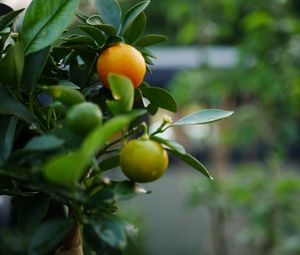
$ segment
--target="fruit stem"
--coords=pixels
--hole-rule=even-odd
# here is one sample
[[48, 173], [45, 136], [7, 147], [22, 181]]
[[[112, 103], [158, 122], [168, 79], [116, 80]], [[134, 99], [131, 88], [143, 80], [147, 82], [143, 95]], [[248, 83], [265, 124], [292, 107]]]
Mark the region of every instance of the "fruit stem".
[[152, 136], [153, 136], [159, 133], [163, 133], [168, 127], [165, 128], [166, 125], [172, 123], [172, 121], [170, 117], [168, 116], [164, 116], [163, 120], [161, 124], [151, 135]]
[[145, 140], [149, 140], [148, 130], [148, 126], [147, 126], [146, 122], [143, 122], [142, 121], [141, 126], [143, 129], [143, 133], [141, 137], [140, 138], [140, 139]]

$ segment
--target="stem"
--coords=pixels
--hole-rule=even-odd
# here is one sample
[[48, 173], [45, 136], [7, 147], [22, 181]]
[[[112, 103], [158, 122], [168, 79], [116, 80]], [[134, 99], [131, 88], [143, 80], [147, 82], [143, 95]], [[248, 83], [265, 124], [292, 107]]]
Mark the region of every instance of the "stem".
[[133, 128], [133, 129], [125, 133], [124, 134], [123, 136], [109, 143], [103, 148], [98, 156], [100, 156], [106, 152], [108, 148], [109, 148], [114, 145], [120, 142], [126, 138], [143, 129], [144, 129], [144, 124], [142, 124], [138, 126]]
[[84, 255], [83, 253], [82, 242], [82, 238], [79, 225], [76, 225], [72, 231], [66, 236], [61, 246], [56, 250], [55, 255]]

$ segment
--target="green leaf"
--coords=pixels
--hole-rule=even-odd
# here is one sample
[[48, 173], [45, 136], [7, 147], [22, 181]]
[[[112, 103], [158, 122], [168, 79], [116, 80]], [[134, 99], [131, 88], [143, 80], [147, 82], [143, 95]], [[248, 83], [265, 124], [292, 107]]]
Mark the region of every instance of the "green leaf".
[[58, 246], [63, 239], [71, 230], [74, 225], [73, 221], [69, 219], [52, 219], [54, 220], [49, 220], [40, 225], [33, 234], [29, 242], [28, 251], [29, 255], [42, 255], [46, 254]]
[[83, 35], [79, 35], [73, 36], [73, 35], [67, 38], [64, 38], [64, 43], [63, 41], [62, 46], [67, 46], [75, 44], [85, 44], [95, 46], [95, 41], [91, 38], [87, 36]]
[[96, 15], [92, 15], [94, 16], [89, 17], [87, 21], [87, 24], [94, 26], [100, 30], [104, 32], [110, 36], [112, 36], [116, 35], [117, 31], [117, 29], [113, 26], [109, 24], [103, 24], [100, 16]]
[[22, 12], [25, 9], [20, 9], [20, 10], [9, 12], [8, 14], [1, 16], [0, 17], [0, 30], [2, 30], [12, 24], [16, 16], [18, 16], [18, 14]]
[[64, 104], [69, 106], [80, 103], [85, 101], [85, 99], [83, 95], [77, 90], [70, 87], [71, 86], [65, 86], [56, 85], [52, 86], [43, 86], [42, 89], [52, 96], [55, 99], [63, 103]]
[[136, 183], [131, 181], [122, 181], [120, 182], [115, 182], [113, 183], [114, 187], [113, 186], [114, 194], [114, 199], [117, 201], [126, 200], [124, 199], [129, 199], [140, 194], [146, 194], [151, 192], [146, 190], [143, 187]]
[[14, 116], [4, 116], [0, 115], [0, 124], [1, 122], [0, 129], [0, 165], [9, 157], [12, 151], [14, 140], [15, 133], [17, 122], [17, 118]]
[[56, 137], [57, 136], [49, 135], [41, 135], [43, 136], [38, 136], [31, 139], [26, 145], [23, 149], [23, 150], [30, 151], [46, 151], [50, 150], [57, 149], [63, 145], [64, 143], [64, 141], [63, 140]]
[[160, 143], [165, 145], [169, 148], [178, 152], [178, 153], [185, 154], [186, 152], [184, 147], [180, 144], [174, 141], [165, 139], [157, 136], [151, 136], [151, 140], [154, 140]]
[[36, 125], [35, 117], [20, 101], [12, 97], [9, 93], [7, 89], [0, 85], [0, 114], [9, 115], [14, 115], [30, 124], [35, 123]]
[[126, 42], [126, 43], [131, 44], [133, 44], [143, 33], [145, 29], [147, 20], [146, 16], [144, 12], [141, 12], [137, 17], [127, 29], [124, 33], [124, 35], [123, 35]]
[[169, 127], [184, 125], [196, 125], [209, 123], [217, 121], [228, 117], [232, 115], [234, 113], [231, 111], [227, 111], [216, 109], [205, 109], [207, 110], [202, 110], [198, 112], [193, 113], [173, 123]]
[[162, 108], [168, 110], [172, 112], [176, 112], [177, 110], [177, 105], [175, 100], [173, 96], [167, 90], [157, 87], [143, 87], [142, 90], [144, 96], [151, 102], [152, 108], [154, 104], [154, 106]]
[[96, 128], [92, 131], [89, 134], [84, 140], [82, 145], [78, 151], [65, 155], [60, 155], [53, 158], [48, 161], [44, 166], [43, 171], [45, 176], [48, 181], [60, 185], [74, 185], [80, 178], [88, 165], [91, 161], [94, 155], [98, 153], [112, 135], [126, 127], [132, 120], [146, 112], [136, 110], [126, 115], [116, 117], [110, 120], [103, 125]]
[[113, 115], [116, 115], [124, 113], [129, 111], [132, 109], [134, 100], [134, 87], [131, 81], [127, 77], [115, 74], [109, 74], [109, 75], [108, 79], [110, 88], [112, 92], [113, 97], [115, 101], [107, 101], [107, 104]]
[[86, 157], [78, 151], [79, 152], [74, 152], [69, 154], [63, 155], [58, 156], [51, 159], [44, 165], [43, 172], [45, 177], [47, 181], [54, 184], [64, 186], [70, 186], [75, 185], [77, 181], [81, 178], [82, 174], [86, 167], [88, 163], [87, 157]]
[[0, 68], [1, 72], [0, 81], [1, 82], [17, 89], [19, 89], [21, 83], [24, 64], [24, 54], [22, 46], [20, 43], [16, 43], [8, 52], [5, 56], [0, 62]]
[[169, 151], [189, 165], [200, 172], [204, 175], [213, 180], [213, 178], [203, 164], [201, 163], [195, 158], [191, 155], [187, 153], [182, 153], [176, 150], [172, 149], [168, 149], [168, 151]]
[[118, 155], [113, 155], [113, 156], [106, 158], [99, 163], [99, 169], [100, 167], [101, 171], [104, 171], [108, 170], [118, 167], [120, 164], [120, 156]]
[[88, 18], [89, 17], [77, 11], [75, 15], [76, 15], [76, 16], [81, 22], [86, 23], [86, 22]]
[[81, 88], [72, 82], [68, 80], [60, 80], [59, 83], [60, 86], [65, 86], [66, 88], [66, 86], [74, 89], [78, 89], [78, 90]]
[[125, 230], [124, 230], [122, 222], [117, 218], [113, 216], [109, 216], [111, 217], [106, 217], [95, 222], [93, 222], [92, 226], [97, 236], [106, 243], [110, 246], [119, 250], [123, 250], [126, 246], [127, 244], [127, 240]]
[[96, 8], [97, 12], [100, 16], [103, 22], [108, 24], [112, 24], [114, 27], [118, 29], [121, 23], [121, 9], [119, 3], [115, 0], [96, 0]]
[[166, 36], [153, 34], [149, 34], [137, 41], [136, 45], [140, 47], [145, 47], [161, 43], [167, 40], [168, 38]]
[[36, 0], [31, 2], [30, 6], [27, 8], [24, 19], [21, 34], [21, 40], [24, 46], [25, 51], [26, 55], [40, 50], [47, 47], [56, 41], [69, 24], [71, 21], [76, 10], [79, 0]]
[[31, 197], [24, 199], [22, 205], [18, 210], [19, 214], [19, 218], [18, 216], [20, 226], [23, 231], [27, 234], [32, 233], [37, 227], [45, 217], [47, 213], [50, 199], [49, 198], [49, 197], [43, 194], [38, 194]]
[[94, 129], [87, 137], [84, 141], [84, 142], [81, 148], [82, 153], [83, 153], [91, 159], [93, 156], [95, 154], [104, 146], [106, 142], [112, 135], [126, 127], [131, 121], [140, 116], [146, 113], [145, 112], [144, 110], [135, 110], [127, 114], [122, 115], [115, 117], [107, 122], [103, 125], [99, 127]]
[[145, 1], [143, 1], [139, 3], [138, 3], [131, 8], [126, 12], [124, 16], [124, 20], [122, 25], [121, 34], [123, 34], [129, 27], [140, 14], [141, 13], [146, 9], [150, 2], [149, 0]]
[[102, 32], [102, 31], [97, 28], [92, 26], [82, 25], [81, 24], [80, 28], [94, 39], [99, 47], [104, 45], [105, 43], [105, 38]]
[[25, 62], [23, 75], [23, 79], [24, 85], [28, 92], [29, 91], [34, 91], [38, 83], [39, 78], [43, 70], [48, 58], [50, 47], [47, 48], [43, 49], [42, 49], [36, 52], [30, 54], [25, 57]]

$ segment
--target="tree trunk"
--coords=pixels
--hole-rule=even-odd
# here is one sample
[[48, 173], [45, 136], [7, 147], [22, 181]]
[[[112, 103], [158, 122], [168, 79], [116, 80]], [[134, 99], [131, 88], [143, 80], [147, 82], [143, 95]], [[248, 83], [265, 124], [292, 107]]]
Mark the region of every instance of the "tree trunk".
[[82, 239], [79, 225], [76, 225], [72, 231], [67, 235], [63, 242], [61, 246], [56, 250], [55, 255], [85, 255], [83, 254], [82, 243]]

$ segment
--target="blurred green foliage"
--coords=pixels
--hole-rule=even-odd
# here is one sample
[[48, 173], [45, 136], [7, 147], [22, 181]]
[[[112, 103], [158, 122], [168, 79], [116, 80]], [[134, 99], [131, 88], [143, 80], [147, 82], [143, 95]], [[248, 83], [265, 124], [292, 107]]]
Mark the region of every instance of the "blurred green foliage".
[[[212, 210], [209, 215], [211, 221], [218, 222], [221, 231], [220, 224], [227, 224], [227, 227], [231, 228], [226, 237], [227, 246], [233, 246], [237, 244], [241, 246], [248, 245], [251, 249], [251, 254], [294, 255], [299, 254], [300, 250], [299, 233], [300, 222], [298, 216], [300, 212], [300, 208], [297, 202], [300, 194], [300, 179], [297, 174], [290, 172], [281, 174], [272, 168], [267, 172], [264, 166], [254, 165], [246, 165], [237, 167], [236, 171], [225, 178], [210, 183], [203, 179], [189, 182], [189, 202], [191, 206], [204, 206]], [[220, 215], [223, 215], [222, 221], [220, 221]], [[230, 254], [223, 250], [224, 254]], [[237, 226], [236, 227], [236, 222], [240, 222]], [[219, 231], [215, 229], [212, 231]]]

